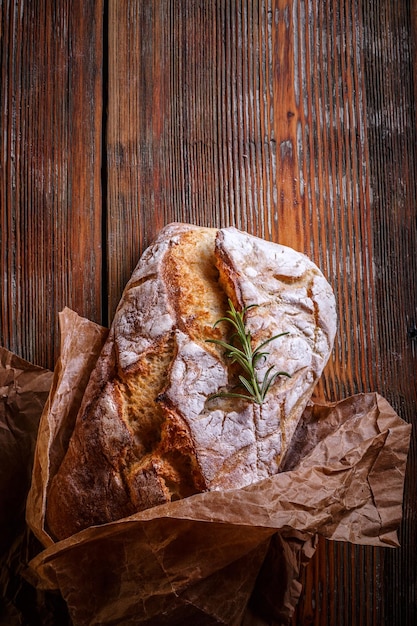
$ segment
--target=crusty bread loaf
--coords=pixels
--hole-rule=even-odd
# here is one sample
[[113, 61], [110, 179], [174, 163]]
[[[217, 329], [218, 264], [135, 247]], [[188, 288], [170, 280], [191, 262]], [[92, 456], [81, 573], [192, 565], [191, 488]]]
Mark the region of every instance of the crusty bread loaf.
[[[47, 495], [47, 525], [52, 535], [61, 539], [89, 526], [115, 520], [152, 506], [207, 490], [239, 488], [277, 473], [297, 424], [331, 352], [336, 326], [333, 292], [320, 271], [307, 257], [289, 248], [262, 240], [232, 228], [218, 230], [183, 224], [170, 224], [162, 230], [154, 243], [145, 251], [124, 291], [105, 345], [89, 382], [64, 461], [52, 482]], [[291, 374], [291, 378], [278, 377], [261, 405], [238, 399], [221, 397], [213, 400], [209, 396], [236, 383], [236, 369], [224, 356], [220, 347], [206, 339], [227, 339], [231, 330], [227, 323], [213, 324], [226, 313], [229, 297], [238, 309], [255, 304], [247, 313], [246, 324], [256, 344], [282, 332], [289, 333], [268, 343], [268, 360], [259, 363], [259, 377], [272, 365]]]

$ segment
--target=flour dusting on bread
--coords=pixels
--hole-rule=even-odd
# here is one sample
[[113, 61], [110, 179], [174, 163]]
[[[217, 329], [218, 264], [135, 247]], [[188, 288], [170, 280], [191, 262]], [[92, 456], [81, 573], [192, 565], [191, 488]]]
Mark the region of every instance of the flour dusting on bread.
[[[165, 227], [141, 258], [124, 291], [107, 340], [88, 385], [66, 456], [51, 484], [47, 497], [47, 524], [51, 533], [59, 540], [89, 526], [109, 522], [147, 508], [207, 490], [240, 488], [278, 473], [297, 424], [331, 353], [336, 327], [335, 303], [331, 287], [315, 264], [304, 255], [286, 247], [257, 238], [234, 228], [213, 229], [175, 223]], [[259, 377], [271, 365], [290, 374], [291, 378], [277, 377], [261, 406], [239, 399], [221, 398], [211, 401], [210, 396], [222, 389], [231, 389], [236, 383], [236, 365], [232, 367], [217, 344], [208, 343], [207, 339], [228, 339], [230, 328], [224, 323], [213, 325], [227, 310], [229, 297], [238, 309], [255, 304], [247, 313], [246, 323], [256, 345], [281, 332], [289, 333], [269, 343], [267, 360], [259, 363]]]

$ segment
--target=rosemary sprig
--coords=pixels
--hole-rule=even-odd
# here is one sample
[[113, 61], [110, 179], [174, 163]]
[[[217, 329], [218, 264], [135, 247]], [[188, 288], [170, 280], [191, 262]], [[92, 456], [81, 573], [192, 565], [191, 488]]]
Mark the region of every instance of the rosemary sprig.
[[246, 390], [249, 394], [234, 392], [221, 392], [211, 395], [210, 399], [218, 397], [231, 397], [242, 398], [258, 404], [262, 404], [269, 389], [278, 376], [291, 376], [287, 372], [279, 371], [273, 372], [275, 366], [273, 365], [268, 368], [262, 381], [258, 380], [255, 369], [256, 365], [270, 353], [262, 351], [266, 345], [275, 339], [287, 334], [287, 331], [271, 337], [253, 349], [250, 331], [246, 329], [244, 320], [247, 311], [257, 304], [246, 306], [241, 311], [237, 311], [230, 299], [228, 301], [230, 309], [225, 316], [217, 320], [214, 327], [223, 322], [231, 323], [235, 330], [230, 339], [230, 343], [217, 339], [207, 339], [206, 341], [219, 345], [225, 349], [225, 356], [231, 359], [231, 363], [238, 363], [244, 371], [245, 375], [239, 374], [240, 386]]

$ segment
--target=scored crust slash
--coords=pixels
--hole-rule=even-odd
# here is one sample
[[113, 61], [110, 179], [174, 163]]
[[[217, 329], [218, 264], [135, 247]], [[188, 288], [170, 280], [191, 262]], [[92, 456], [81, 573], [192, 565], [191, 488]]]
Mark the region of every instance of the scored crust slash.
[[[178, 223], [167, 225], [142, 256], [123, 293], [107, 339], [89, 380], [64, 460], [53, 479], [47, 494], [46, 519], [49, 532], [59, 540], [90, 526], [110, 522], [157, 505], [208, 490], [226, 490], [244, 487], [278, 473], [297, 425], [332, 350], [336, 327], [335, 301], [331, 287], [317, 266], [306, 256], [287, 247], [257, 238], [234, 228], [214, 229]], [[263, 357], [254, 362], [255, 376], [261, 381], [269, 372], [286, 373], [273, 379], [262, 403], [233, 395], [242, 378], [241, 364], [225, 355], [224, 343], [230, 344], [233, 327], [223, 319], [230, 304], [244, 315], [245, 330], [254, 346], [266, 344]]]

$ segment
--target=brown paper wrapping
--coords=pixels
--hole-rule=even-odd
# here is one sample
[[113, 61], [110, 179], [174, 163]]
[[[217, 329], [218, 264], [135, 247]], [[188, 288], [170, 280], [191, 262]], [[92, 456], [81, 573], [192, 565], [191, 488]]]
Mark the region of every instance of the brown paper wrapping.
[[0, 346], [0, 448], [1, 452], [0, 471], [0, 554], [9, 546], [18, 523], [24, 513], [26, 497], [30, 486], [32, 465], [40, 416], [51, 386], [52, 373], [28, 362]]
[[67, 604], [74, 625], [110, 625], [241, 624], [248, 626], [270, 620], [284, 624], [290, 619], [300, 593], [300, 568], [314, 553], [317, 533], [328, 539], [377, 546], [396, 547], [398, 543], [396, 531], [401, 519], [404, 476], [411, 429], [378, 393], [361, 394], [333, 404], [310, 404], [296, 435], [285, 471], [269, 479], [239, 490], [198, 494], [186, 499], [156, 507], [110, 524], [90, 528], [55, 544], [44, 524], [49, 484], [63, 457], [84, 390], [107, 331], [67, 309], [60, 314], [61, 335], [61, 356], [55, 371], [51, 393], [41, 418], [31, 487], [27, 507], [27, 519], [29, 526], [45, 547], [30, 563], [30, 580], [38, 589], [59, 590]]
[[46, 488], [59, 467], [65, 454], [82, 398], [91, 373], [108, 333], [108, 330], [79, 316], [67, 307], [59, 314], [60, 334], [60, 356], [55, 368], [51, 390], [40, 422], [35, 455], [31, 489], [29, 493], [26, 515], [28, 524], [44, 546], [54, 543], [43, 528], [46, 500]]
[[[23, 576], [29, 552], [29, 539], [25, 522], [25, 510], [26, 500], [31, 481], [31, 472], [39, 422], [44, 404], [48, 396], [53, 374], [49, 371], [34, 365], [17, 356], [4, 348], [0, 347], [0, 623], [12, 626], [29, 623], [28, 618], [40, 613], [33, 605], [33, 588], [28, 585]], [[36, 549], [31, 551], [32, 556], [40, 551], [38, 545]]]

